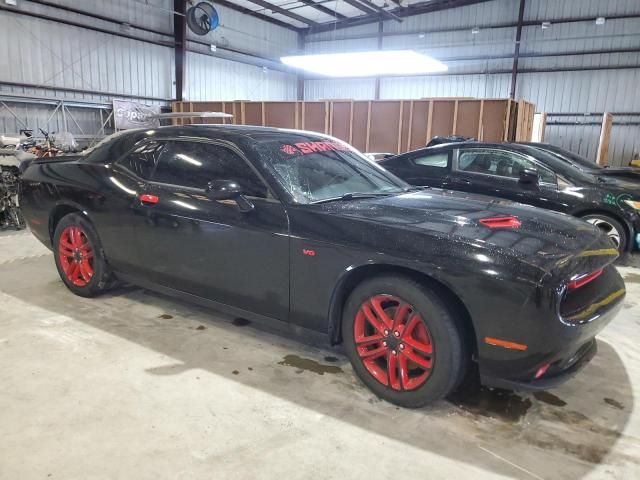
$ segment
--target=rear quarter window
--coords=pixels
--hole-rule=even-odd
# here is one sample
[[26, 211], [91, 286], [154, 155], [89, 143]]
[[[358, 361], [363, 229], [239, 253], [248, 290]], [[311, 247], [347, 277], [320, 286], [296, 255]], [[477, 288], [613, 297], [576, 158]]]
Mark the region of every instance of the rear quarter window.
[[449, 161], [449, 154], [445, 152], [437, 153], [415, 157], [411, 160], [413, 164], [421, 166], [433, 167], [440, 168], [447, 168]]

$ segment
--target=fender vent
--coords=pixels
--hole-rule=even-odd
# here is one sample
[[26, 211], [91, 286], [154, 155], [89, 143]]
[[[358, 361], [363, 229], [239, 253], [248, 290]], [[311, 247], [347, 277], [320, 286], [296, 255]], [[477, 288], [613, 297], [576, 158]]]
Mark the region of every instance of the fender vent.
[[479, 222], [483, 225], [489, 228], [520, 228], [521, 224], [520, 220], [514, 216], [504, 216], [500, 217], [492, 217], [480, 219]]

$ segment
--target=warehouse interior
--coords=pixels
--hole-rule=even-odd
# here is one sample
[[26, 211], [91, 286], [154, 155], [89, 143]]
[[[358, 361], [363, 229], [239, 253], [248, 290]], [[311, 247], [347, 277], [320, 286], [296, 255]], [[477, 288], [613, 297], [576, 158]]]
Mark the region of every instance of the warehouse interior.
[[[0, 187], [0, 358], [2, 362], [0, 405], [0, 478], [283, 478], [352, 479], [411, 475], [418, 478], [623, 479], [640, 477], [640, 357], [636, 340], [640, 323], [640, 180], [640, 50], [640, 4], [635, 0], [247, 0], [84, 0], [0, 0], [0, 166], [12, 137], [26, 143], [10, 147], [64, 164], [66, 155], [85, 156], [132, 127], [161, 132], [164, 125], [188, 137], [203, 123], [214, 129], [273, 128], [301, 130], [327, 140], [325, 151], [345, 142], [375, 161], [421, 150], [434, 138], [483, 144], [493, 149], [532, 142], [553, 145], [624, 179], [607, 181], [590, 171], [598, 198], [578, 213], [555, 209], [588, 220], [570, 223], [579, 233], [587, 221], [615, 242], [575, 254], [585, 262], [604, 254], [617, 257], [595, 271], [618, 275], [627, 291], [615, 317], [598, 336], [598, 354], [566, 383], [533, 391], [485, 386], [466, 379], [460, 389], [425, 407], [408, 409], [379, 397], [352, 367], [345, 344], [291, 322], [267, 325], [126, 281], [94, 299], [77, 295], [61, 281], [54, 221], [33, 216], [45, 197], [24, 198], [26, 221], [12, 221], [11, 212], [23, 205], [22, 194], [45, 181], [29, 175], [39, 158]], [[348, 53], [408, 51], [434, 59], [445, 67], [430, 73], [323, 74], [291, 66], [284, 58]], [[528, 202], [523, 196], [494, 198], [488, 204], [525, 203], [542, 236], [561, 229], [548, 215], [543, 201]], [[559, 258], [579, 243], [581, 233], [566, 235], [553, 252], [540, 250], [513, 270], [522, 277], [540, 258]], [[463, 261], [460, 253], [438, 251], [435, 270], [456, 270]], [[603, 225], [597, 215], [600, 203], [628, 210], [628, 216]], [[453, 219], [437, 233], [457, 240], [464, 213], [449, 207]], [[423, 229], [418, 220], [397, 219], [395, 211], [379, 211], [378, 220]], [[516, 292], [505, 282], [496, 299], [486, 298], [486, 313]], [[49, 176], [60, 193], [55, 211], [76, 181]], [[193, 11], [210, 13], [203, 32], [187, 20]], [[366, 250], [377, 227], [371, 225], [353, 251]], [[292, 141], [280, 150], [290, 155], [311, 153]], [[240, 265], [242, 283], [253, 285], [251, 266]], [[395, 250], [409, 241], [399, 233], [387, 239]], [[463, 155], [454, 144], [449, 163], [457, 169]], [[69, 194], [76, 207], [64, 213], [83, 212], [82, 201]], [[49, 221], [49, 245], [37, 230]], [[501, 197], [493, 186], [488, 191], [459, 190]], [[383, 167], [414, 186], [413, 182], [382, 162]], [[326, 227], [309, 222], [309, 236]], [[425, 183], [431, 187], [456, 190], [455, 185]], [[614, 298], [591, 304], [591, 314]], [[292, 277], [287, 295], [293, 299], [297, 288]], [[347, 227], [336, 234], [337, 252]], [[301, 250], [312, 258], [321, 246]], [[506, 247], [522, 253], [517, 239]], [[557, 177], [573, 187], [569, 173]], [[492, 242], [489, 236], [474, 238], [475, 243]], [[292, 240], [305, 237], [290, 230]]]

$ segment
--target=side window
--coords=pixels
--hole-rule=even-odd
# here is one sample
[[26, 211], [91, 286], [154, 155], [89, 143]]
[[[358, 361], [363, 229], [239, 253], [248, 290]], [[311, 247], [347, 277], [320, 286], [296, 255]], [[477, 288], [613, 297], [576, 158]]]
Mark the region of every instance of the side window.
[[520, 178], [520, 173], [525, 169], [537, 170], [541, 182], [556, 184], [556, 176], [552, 171], [540, 166], [531, 160], [523, 156], [510, 152], [498, 150], [472, 149], [460, 151], [458, 159], [458, 170], [473, 173], [480, 173], [497, 176], [516, 179]]
[[149, 142], [144, 142], [127, 155], [119, 160], [117, 164], [139, 177], [143, 179], [149, 179], [152, 174], [158, 158], [163, 147], [161, 143], [153, 141], [147, 141]]
[[436, 154], [425, 155], [417, 157], [412, 158], [411, 160], [415, 165], [431, 167], [444, 168], [448, 167], [449, 153], [434, 153]]
[[263, 198], [267, 198], [267, 188], [243, 158], [239, 156], [231, 150], [225, 147], [213, 144], [198, 142], [168, 141], [160, 157], [152, 180], [157, 182], [193, 188], [204, 189], [210, 181], [218, 179], [226, 179], [235, 181], [243, 187], [246, 195]]
[[458, 158], [458, 170], [473, 173], [480, 173], [493, 175], [497, 174], [497, 166], [500, 160], [500, 152], [491, 151], [491, 150], [467, 149], [460, 151]]

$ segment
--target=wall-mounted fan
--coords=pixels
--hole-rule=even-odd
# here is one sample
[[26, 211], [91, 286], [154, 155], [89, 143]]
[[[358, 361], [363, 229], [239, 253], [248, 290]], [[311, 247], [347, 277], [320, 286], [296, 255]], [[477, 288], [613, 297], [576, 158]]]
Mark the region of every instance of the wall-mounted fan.
[[219, 23], [219, 16], [214, 6], [207, 2], [199, 2], [194, 6], [189, 8], [186, 13], [186, 20], [189, 27], [194, 33], [201, 36], [206, 34], [218, 27]]

